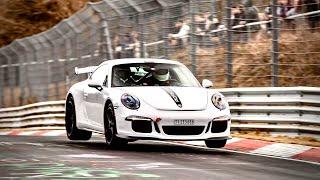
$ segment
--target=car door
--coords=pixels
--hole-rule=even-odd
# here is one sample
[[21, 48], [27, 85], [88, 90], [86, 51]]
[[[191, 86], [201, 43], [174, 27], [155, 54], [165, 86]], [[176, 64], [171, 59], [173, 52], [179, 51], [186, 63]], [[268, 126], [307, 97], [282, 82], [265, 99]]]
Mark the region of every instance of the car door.
[[83, 92], [84, 92], [83, 96], [84, 96], [85, 103], [85, 107], [88, 121], [89, 124], [95, 126], [100, 126], [103, 118], [103, 105], [101, 106], [102, 105], [99, 106], [104, 99], [103, 93], [103, 89], [101, 90], [101, 91], [96, 88], [92, 87], [89, 87], [89, 84], [96, 84], [101, 86], [102, 88], [106, 88], [107, 86], [106, 81], [108, 73], [108, 66], [106, 65], [102, 65], [95, 70], [89, 78], [88, 81], [88, 86], [85, 87]]

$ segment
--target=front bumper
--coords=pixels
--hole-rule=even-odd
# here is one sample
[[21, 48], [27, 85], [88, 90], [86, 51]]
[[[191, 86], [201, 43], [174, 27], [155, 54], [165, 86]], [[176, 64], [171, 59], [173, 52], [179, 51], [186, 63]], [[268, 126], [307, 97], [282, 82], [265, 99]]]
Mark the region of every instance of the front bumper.
[[[117, 126], [117, 130], [118, 136], [123, 138], [130, 139], [142, 139], [165, 140], [205, 140], [209, 139], [216, 140], [229, 139], [230, 131], [231, 119], [220, 119], [217, 121], [215, 121], [216, 118], [225, 116], [230, 117], [229, 110], [224, 111], [220, 111], [213, 113], [208, 110], [202, 111], [161, 111], [155, 110], [151, 111], [125, 110], [127, 109], [116, 108], [115, 111]], [[191, 119], [195, 122], [192, 126], [180, 126], [173, 124], [174, 120], [188, 120]], [[150, 122], [150, 126], [141, 128], [138, 131], [132, 123], [136, 121], [141, 121]], [[224, 127], [220, 128], [220, 130], [211, 130], [216, 128], [221, 125], [222, 123]], [[144, 129], [146, 129], [144, 133]]]

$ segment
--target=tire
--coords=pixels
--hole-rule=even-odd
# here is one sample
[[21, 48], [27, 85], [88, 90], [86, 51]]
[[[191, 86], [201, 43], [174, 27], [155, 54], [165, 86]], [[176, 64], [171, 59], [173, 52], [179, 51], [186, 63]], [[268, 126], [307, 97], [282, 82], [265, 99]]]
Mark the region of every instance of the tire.
[[227, 141], [226, 139], [224, 140], [205, 140], [205, 143], [207, 147], [212, 148], [221, 148], [225, 146]]
[[125, 139], [117, 137], [116, 120], [115, 118], [113, 105], [110, 103], [109, 102], [106, 106], [105, 110], [104, 123], [104, 132], [105, 136], [106, 144], [111, 147], [120, 147], [125, 145], [129, 142]]
[[88, 140], [91, 138], [92, 134], [92, 132], [84, 130], [81, 130], [76, 127], [76, 117], [74, 100], [72, 96], [70, 96], [67, 98], [66, 105], [65, 124], [66, 131], [68, 139], [73, 140]]

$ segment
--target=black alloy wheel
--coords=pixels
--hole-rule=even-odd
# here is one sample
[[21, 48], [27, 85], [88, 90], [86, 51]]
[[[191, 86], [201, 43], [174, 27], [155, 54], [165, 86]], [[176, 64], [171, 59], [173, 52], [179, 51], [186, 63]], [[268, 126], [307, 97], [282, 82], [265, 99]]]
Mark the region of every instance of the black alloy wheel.
[[91, 138], [92, 134], [92, 132], [91, 131], [81, 130], [76, 127], [76, 115], [74, 101], [72, 96], [70, 96], [67, 98], [66, 105], [65, 124], [66, 131], [68, 139], [73, 140], [88, 140]]
[[107, 145], [111, 147], [118, 147], [127, 144], [128, 142], [127, 140], [117, 137], [116, 119], [115, 118], [113, 105], [110, 102], [106, 107], [105, 112], [104, 125], [105, 137]]

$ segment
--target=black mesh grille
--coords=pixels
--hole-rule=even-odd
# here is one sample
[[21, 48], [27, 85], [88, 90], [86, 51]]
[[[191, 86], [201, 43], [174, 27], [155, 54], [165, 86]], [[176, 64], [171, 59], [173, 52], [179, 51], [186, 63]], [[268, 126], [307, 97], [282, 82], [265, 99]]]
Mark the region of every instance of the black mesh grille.
[[132, 121], [132, 128], [135, 132], [146, 133], [151, 133], [152, 131], [152, 126], [150, 121], [138, 120], [134, 121]]
[[228, 123], [228, 121], [212, 121], [212, 125], [211, 130], [212, 133], [219, 133], [223, 132], [227, 129]]
[[162, 126], [162, 128], [165, 134], [170, 135], [198, 135], [202, 133], [204, 129], [204, 126]]

